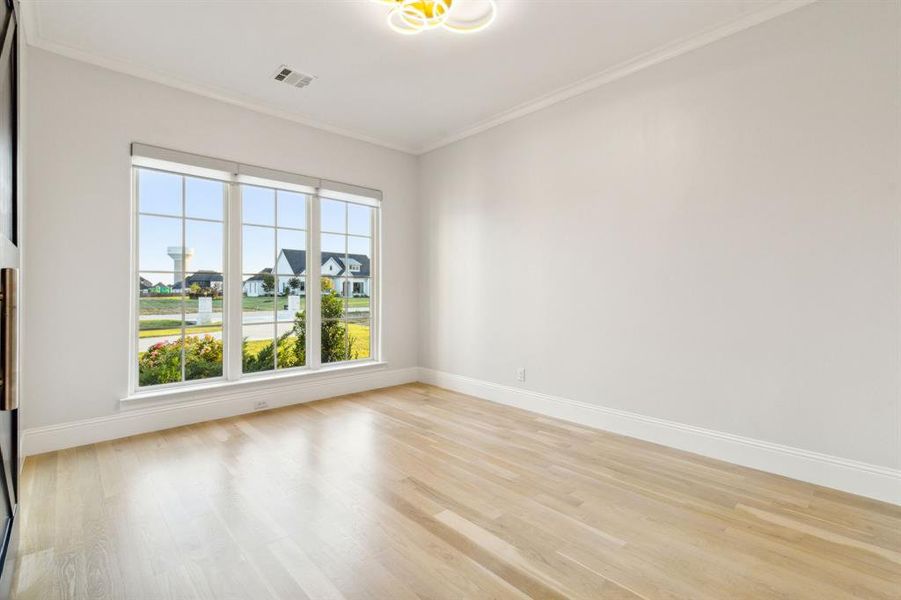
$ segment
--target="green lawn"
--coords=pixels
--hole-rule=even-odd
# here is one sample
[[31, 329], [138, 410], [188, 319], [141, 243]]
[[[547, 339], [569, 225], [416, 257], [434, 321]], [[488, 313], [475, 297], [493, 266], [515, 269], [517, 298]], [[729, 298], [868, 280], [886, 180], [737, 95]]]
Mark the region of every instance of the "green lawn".
[[352, 351], [356, 351], [358, 354], [357, 358], [368, 358], [370, 355], [370, 327], [367, 325], [349, 323], [348, 328], [349, 335], [355, 340], [352, 346]]
[[140, 321], [140, 329], [144, 330], [145, 329], [179, 329], [181, 326], [181, 320], [177, 319], [145, 319]]
[[[177, 296], [169, 297], [141, 297], [140, 302], [140, 315], [152, 315], [177, 314], [181, 312], [181, 298]], [[272, 311], [276, 303], [276, 299], [270, 296], [263, 297], [242, 297], [242, 308], [243, 312], [266, 311]], [[348, 308], [368, 308], [370, 304], [370, 298], [349, 298], [348, 303]], [[198, 311], [198, 299], [185, 298], [185, 312], [192, 313]], [[221, 298], [214, 298], [213, 303], [213, 312], [222, 312], [223, 302]], [[277, 297], [277, 303], [280, 310], [286, 309], [288, 300], [285, 296]], [[300, 303], [303, 305], [303, 298]]]
[[[139, 338], [145, 338], [166, 336], [181, 335], [181, 330], [180, 326], [172, 328], [156, 329], [145, 329], [142, 321], [142, 327], [139, 331]], [[214, 324], [216, 325], [194, 326], [186, 327], [185, 332], [188, 335], [195, 334], [212, 333], [221, 331], [221, 324]]]
[[[140, 299], [140, 315], [166, 314], [176, 314], [181, 312], [181, 297], [145, 297]], [[242, 308], [244, 312], [259, 311], [272, 311], [275, 304], [275, 298], [268, 297], [243, 297], [242, 302]], [[185, 298], [185, 312], [198, 312], [198, 299]], [[213, 298], [213, 312], [222, 312], [223, 302], [221, 298]], [[281, 297], [279, 307], [284, 307], [287, 303], [287, 298]]]
[[[348, 325], [349, 335], [355, 339], [351, 350], [358, 353], [357, 359], [368, 358], [370, 355], [370, 326], [352, 323]], [[244, 345], [244, 350], [245, 354], [256, 356], [260, 351], [271, 343], [270, 340], [247, 340]], [[293, 343], [296, 338], [293, 336], [289, 336], [288, 341]]]

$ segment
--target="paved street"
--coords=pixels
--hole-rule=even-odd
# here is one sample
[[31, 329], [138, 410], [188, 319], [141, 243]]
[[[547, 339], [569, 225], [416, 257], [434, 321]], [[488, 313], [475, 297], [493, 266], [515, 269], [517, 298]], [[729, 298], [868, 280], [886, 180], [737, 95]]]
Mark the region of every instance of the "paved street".
[[[272, 339], [273, 333], [273, 324], [271, 323], [272, 313], [267, 311], [250, 311], [243, 313], [242, 337], [252, 340]], [[144, 352], [152, 345], [162, 341], [173, 341], [178, 340], [180, 336], [176, 334], [167, 336], [147, 337], [139, 339], [139, 352]], [[289, 310], [278, 311], [279, 327], [279, 333], [283, 333], [292, 328], [294, 315]], [[181, 320], [181, 314], [167, 314], [161, 315], [155, 314], [153, 315], [141, 315], [139, 320]], [[368, 312], [368, 308], [351, 308], [348, 312], [349, 316], [358, 315]], [[197, 313], [186, 313], [186, 320], [189, 327], [198, 319]], [[222, 324], [222, 313], [213, 313], [211, 317], [211, 324]], [[221, 339], [221, 332], [211, 332], [206, 335], [211, 335], [217, 339]]]

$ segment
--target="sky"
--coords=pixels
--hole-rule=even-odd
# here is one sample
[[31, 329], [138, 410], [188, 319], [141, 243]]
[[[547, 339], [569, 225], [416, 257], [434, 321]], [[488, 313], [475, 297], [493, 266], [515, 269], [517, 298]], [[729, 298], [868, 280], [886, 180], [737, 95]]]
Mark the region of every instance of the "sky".
[[[309, 200], [308, 195], [244, 185], [242, 189], [242, 217], [243, 257], [242, 272], [249, 275], [274, 266], [277, 250], [284, 248], [305, 249], [307, 241], [306, 205]], [[171, 275], [167, 277], [158, 271], [173, 271], [173, 262], [166, 251], [169, 246], [182, 246], [182, 176], [139, 169], [138, 189], [139, 211], [155, 215], [139, 214], [139, 268], [143, 276], [152, 281], [171, 281]], [[184, 176], [184, 245], [195, 251], [189, 263], [189, 271], [206, 270], [221, 272], [223, 268], [223, 221], [226, 183]], [[371, 255], [371, 236], [372, 207], [322, 198], [321, 205], [321, 251]], [[213, 219], [214, 223], [197, 219]]]

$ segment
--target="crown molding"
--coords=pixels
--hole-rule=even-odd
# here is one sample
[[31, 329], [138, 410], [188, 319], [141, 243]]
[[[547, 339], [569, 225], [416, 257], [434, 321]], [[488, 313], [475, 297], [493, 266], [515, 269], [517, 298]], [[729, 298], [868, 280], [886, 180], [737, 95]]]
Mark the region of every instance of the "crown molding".
[[711, 29], [678, 40], [655, 49], [551, 92], [502, 112], [463, 130], [423, 146], [416, 153], [422, 155], [432, 151], [551, 106], [590, 91], [639, 71], [687, 53], [813, 3], [818, 0], [784, 0]]
[[665, 45], [504, 111], [453, 134], [419, 146], [406, 146], [339, 127], [291, 112], [272, 108], [222, 89], [191, 83], [124, 61], [112, 59], [46, 40], [41, 36], [39, 17], [31, 0], [19, 3], [20, 20], [26, 44], [76, 60], [192, 93], [261, 113], [371, 144], [413, 155], [422, 155], [585, 93], [644, 69], [682, 55], [818, 1], [814, 0], [783, 0], [718, 26]]

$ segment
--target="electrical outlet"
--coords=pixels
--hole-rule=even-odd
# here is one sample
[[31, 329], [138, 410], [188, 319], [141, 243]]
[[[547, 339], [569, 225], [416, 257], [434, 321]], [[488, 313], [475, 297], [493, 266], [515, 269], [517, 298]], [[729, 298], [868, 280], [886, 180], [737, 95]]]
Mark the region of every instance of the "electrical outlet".
[[525, 369], [524, 367], [520, 367], [516, 369], [516, 378], [518, 382], [525, 382]]
[[253, 410], [255, 411], [264, 410], [268, 408], [269, 407], [268, 402], [262, 400], [260, 401], [255, 401], [253, 406]]

